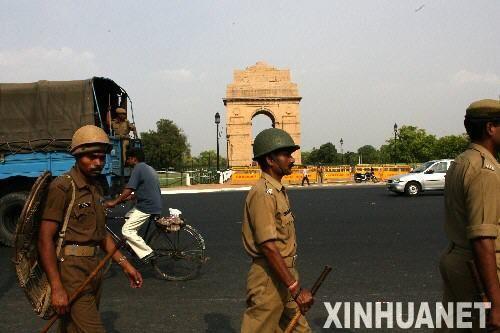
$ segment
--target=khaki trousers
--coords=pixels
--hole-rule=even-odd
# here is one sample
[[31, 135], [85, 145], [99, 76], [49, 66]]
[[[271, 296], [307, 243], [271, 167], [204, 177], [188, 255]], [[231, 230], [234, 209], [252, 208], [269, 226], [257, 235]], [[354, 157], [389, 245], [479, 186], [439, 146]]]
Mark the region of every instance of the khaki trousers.
[[[101, 295], [102, 276], [99, 272], [96, 277], [84, 290], [81, 296], [76, 299], [71, 306], [69, 314], [62, 317], [59, 322], [58, 333], [105, 333], [105, 329], [102, 323], [98, 309]], [[65, 256], [64, 261], [59, 263], [59, 267], [62, 283], [67, 292], [69, 297], [84, 281], [88, 277], [98, 264], [99, 258], [95, 256], [93, 257], [87, 257]]]
[[153, 252], [153, 251], [138, 234], [138, 231], [143, 224], [148, 221], [151, 214], [144, 213], [139, 210], [133, 207], [126, 215], [127, 218], [125, 223], [122, 228], [122, 235], [126, 238], [127, 242], [140, 259], [142, 258]]
[[[288, 290], [279, 280], [266, 263], [260, 261], [252, 263], [247, 279], [247, 308], [244, 314], [241, 329], [241, 333], [268, 333], [283, 332], [295, 314], [298, 310], [298, 306], [292, 298]], [[312, 332], [305, 318], [301, 316], [294, 332]], [[289, 267], [290, 271], [298, 280], [298, 274], [294, 267]]]
[[[442, 255], [440, 261], [440, 269], [443, 285], [443, 304], [460, 302], [478, 302], [479, 300], [475, 285], [470, 272], [467, 266], [467, 262], [473, 259], [473, 255], [472, 251], [451, 245]], [[479, 311], [472, 311], [472, 329], [456, 328], [435, 328], [434, 333], [471, 332], [486, 332], [486, 329], [479, 328]], [[497, 263], [499, 259], [497, 253]], [[497, 268], [497, 274], [499, 272]]]

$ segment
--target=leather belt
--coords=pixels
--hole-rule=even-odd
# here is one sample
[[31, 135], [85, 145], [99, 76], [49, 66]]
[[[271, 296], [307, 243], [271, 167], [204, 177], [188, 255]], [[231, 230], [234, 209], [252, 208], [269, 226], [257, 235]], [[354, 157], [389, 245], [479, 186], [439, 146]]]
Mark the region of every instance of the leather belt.
[[96, 255], [98, 246], [90, 246], [74, 244], [69, 244], [71, 245], [65, 245], [63, 248], [63, 255], [66, 256], [91, 257]]
[[[297, 256], [298, 255], [293, 255], [295, 256], [283, 257], [282, 257], [287, 267], [292, 268], [296, 266]], [[252, 259], [254, 263], [268, 265], [268, 260], [264, 257], [256, 257]]]

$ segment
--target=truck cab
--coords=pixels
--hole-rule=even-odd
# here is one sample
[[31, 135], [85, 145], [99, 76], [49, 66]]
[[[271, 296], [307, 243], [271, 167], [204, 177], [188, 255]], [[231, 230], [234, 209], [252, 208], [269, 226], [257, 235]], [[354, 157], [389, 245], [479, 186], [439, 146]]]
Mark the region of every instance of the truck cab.
[[[72, 135], [81, 126], [90, 124], [100, 127], [109, 135], [113, 148], [106, 158], [106, 165], [103, 171], [112, 192], [120, 189], [130, 174], [130, 169], [125, 166], [123, 156], [124, 138], [115, 134], [112, 128], [112, 120], [117, 117], [116, 108], [127, 109], [127, 115], [133, 119], [132, 104], [125, 90], [111, 79], [99, 77], [95, 77], [86, 80], [68, 81], [40, 81], [32, 83], [0, 83], [0, 242], [12, 247], [17, 222], [31, 187], [39, 175], [46, 171], [50, 171], [54, 177], [58, 176], [66, 172], [74, 165], [75, 161], [69, 151]], [[129, 146], [140, 146], [140, 141], [135, 133], [127, 139]]]

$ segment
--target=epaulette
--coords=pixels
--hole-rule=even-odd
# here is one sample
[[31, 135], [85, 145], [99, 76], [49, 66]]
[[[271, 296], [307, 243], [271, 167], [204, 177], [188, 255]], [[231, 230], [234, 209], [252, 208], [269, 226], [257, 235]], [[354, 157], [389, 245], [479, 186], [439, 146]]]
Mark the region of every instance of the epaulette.
[[481, 155], [482, 157], [483, 162], [482, 165], [483, 168], [486, 169], [493, 171], [495, 171], [496, 170], [494, 165], [487, 159], [486, 160], [485, 156]]
[[71, 186], [71, 176], [68, 174], [63, 174], [59, 176], [52, 180], [52, 184], [50, 185], [57, 186], [62, 189], [66, 192], [70, 190]]
[[273, 194], [273, 187], [272, 189], [269, 185], [269, 183], [266, 179], [264, 182], [266, 188], [265, 193], [271, 195]]

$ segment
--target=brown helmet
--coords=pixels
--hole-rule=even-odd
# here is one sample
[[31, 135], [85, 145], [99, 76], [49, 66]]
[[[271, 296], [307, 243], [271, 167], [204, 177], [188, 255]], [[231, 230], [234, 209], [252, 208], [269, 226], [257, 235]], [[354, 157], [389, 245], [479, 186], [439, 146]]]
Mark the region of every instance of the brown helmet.
[[123, 108], [119, 107], [117, 108], [116, 109], [116, 113], [119, 114], [125, 114], [125, 115], [127, 114], [127, 110]]
[[111, 146], [108, 135], [104, 131], [104, 130], [96, 126], [92, 125], [86, 125], [79, 128], [74, 134], [72, 140], [70, 151], [73, 156], [94, 152], [102, 152], [106, 153], [110, 151], [112, 146]]

